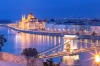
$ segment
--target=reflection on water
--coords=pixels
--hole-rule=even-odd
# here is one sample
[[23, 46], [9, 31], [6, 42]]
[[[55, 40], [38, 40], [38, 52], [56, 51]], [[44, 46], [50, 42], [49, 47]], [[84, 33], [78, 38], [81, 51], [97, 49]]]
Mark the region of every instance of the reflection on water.
[[[77, 47], [77, 42], [78, 40], [77, 40], [77, 36], [76, 35], [73, 35], [74, 36], [66, 35], [64, 36], [64, 43], [68, 43], [67, 45], [64, 46], [64, 50], [63, 50], [64, 52], [73, 52], [73, 49], [78, 49], [78, 47]], [[74, 55], [74, 56], [63, 56], [63, 62], [66, 63], [67, 65], [73, 66], [73, 64], [75, 64], [75, 61], [78, 61], [79, 60], [79, 55]], [[72, 49], [70, 50], [70, 49]], [[69, 42], [69, 43], [68, 42]]]
[[4, 28], [0, 30], [0, 34], [5, 34], [5, 36], [7, 39], [7, 41], [4, 47], [3, 46], [3, 51], [6, 52], [8, 52], [20, 55], [21, 53], [24, 48], [35, 48], [39, 51], [37, 52], [41, 52], [54, 46], [60, 43], [63, 43], [63, 37], [57, 36], [53, 36], [43, 35], [29, 34], [20, 32], [22, 33], [19, 33], [16, 31], [10, 29], [10, 30], [7, 28], [2, 27], [0, 28]]
[[[65, 38], [59, 36], [55, 36], [41, 35], [31, 34], [23, 33], [19, 33], [16, 31], [10, 29], [9, 31], [9, 29], [4, 27], [0, 27], [0, 34], [4, 34], [5, 36], [6, 39], [7, 37], [7, 42], [5, 44], [3, 48], [3, 52], [7, 52], [15, 54], [20, 55], [23, 49], [26, 48], [35, 48], [39, 51], [37, 52], [41, 52], [57, 45], [58, 44], [62, 43], [63, 45], [64, 41], [63, 39]], [[88, 59], [94, 56], [89, 53], [83, 53], [79, 56], [80, 55], [72, 56], [68, 56], [66, 57], [65, 55], [62, 59], [62, 61], [66, 62], [64, 63], [69, 62], [70, 64], [69, 60], [70, 59], [66, 59], [69, 57], [71, 58], [70, 61], [73, 61], [70, 63], [74, 63], [73, 60], [73, 59], [76, 60], [80, 59], [81, 60], [83, 65], [81, 66], [88, 66], [86, 65], [90, 66], [92, 65], [92, 61], [86, 61], [86, 59]], [[88, 42], [89, 44], [90, 42], [91, 44], [91, 40], [85, 39], [86, 40], [81, 40], [79, 41], [83, 41], [87, 43], [77, 43], [77, 41], [71, 40], [71, 46], [72, 44], [71, 48], [74, 49], [80, 48], [82, 45], [82, 48], [87, 46], [88, 48], [89, 46]], [[54, 59], [56, 62], [61, 61], [61, 57], [57, 57], [59, 58], [54, 58]], [[100, 41], [98, 40], [94, 40], [96, 41], [92, 42], [94, 44], [98, 44], [96, 45], [100, 44]], [[87, 65], [83, 63], [86, 62], [84, 63], [88, 62], [89, 64], [88, 63]], [[65, 40], [69, 41], [69, 39], [67, 39]], [[57, 50], [58, 52], [61, 48]]]
[[[17, 47], [20, 47], [21, 48], [21, 52], [24, 48], [36, 48], [38, 51], [41, 52], [45, 50], [48, 49], [59, 43], [58, 40], [57, 40], [58, 38], [57, 36], [35, 35], [35, 34], [26, 34], [26, 33], [19, 33], [19, 34], [16, 34], [15, 41], [17, 43], [15, 45], [17, 46], [18, 45], [20, 44], [20, 46]], [[62, 38], [61, 36], [60, 38]], [[59, 40], [60, 41], [60, 39]], [[18, 43], [20, 43], [18, 44]], [[62, 42], [62, 41], [61, 41]]]

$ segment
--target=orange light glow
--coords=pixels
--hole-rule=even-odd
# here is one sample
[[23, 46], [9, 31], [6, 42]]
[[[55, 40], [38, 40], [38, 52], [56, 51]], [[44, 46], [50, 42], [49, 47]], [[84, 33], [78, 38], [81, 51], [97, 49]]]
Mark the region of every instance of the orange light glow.
[[96, 63], [99, 63], [100, 61], [100, 56], [99, 55], [95, 55], [95, 59]]

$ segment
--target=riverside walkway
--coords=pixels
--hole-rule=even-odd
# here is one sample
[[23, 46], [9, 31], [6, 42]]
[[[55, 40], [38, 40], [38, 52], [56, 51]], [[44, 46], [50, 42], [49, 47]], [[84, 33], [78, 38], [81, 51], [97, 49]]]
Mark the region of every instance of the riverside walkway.
[[78, 37], [78, 39], [95, 39], [100, 40], [99, 36], [100, 38], [100, 35], [95, 33], [93, 36], [93, 33], [86, 31], [82, 31], [84, 32], [80, 31], [78, 32], [74, 31], [60, 30], [54, 31], [56, 30], [47, 30], [49, 29], [45, 30], [29, 30], [19, 29], [19, 28], [7, 25], [5, 25], [7, 28], [12, 29], [16, 31], [21, 32], [32, 34], [36, 34], [45, 35], [50, 35], [54, 36], [52, 35], [61, 36], [63, 37], [65, 35], [77, 35]]

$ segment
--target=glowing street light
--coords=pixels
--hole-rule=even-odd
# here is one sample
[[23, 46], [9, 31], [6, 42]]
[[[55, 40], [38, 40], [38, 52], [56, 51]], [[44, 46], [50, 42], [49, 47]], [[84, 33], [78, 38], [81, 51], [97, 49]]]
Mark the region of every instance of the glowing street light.
[[63, 34], [65, 31], [65, 29], [62, 29]]
[[60, 31], [60, 29], [57, 30]]
[[47, 28], [48, 31], [51, 29]]
[[100, 55], [96, 54], [98, 55], [95, 55], [95, 59], [97, 66], [98, 66], [98, 65], [100, 62]]
[[56, 29], [53, 30], [56, 31]]
[[95, 61], [98, 63], [100, 61], [99, 56], [100, 55], [96, 55], [95, 57]]
[[65, 29], [62, 30], [65, 31]]

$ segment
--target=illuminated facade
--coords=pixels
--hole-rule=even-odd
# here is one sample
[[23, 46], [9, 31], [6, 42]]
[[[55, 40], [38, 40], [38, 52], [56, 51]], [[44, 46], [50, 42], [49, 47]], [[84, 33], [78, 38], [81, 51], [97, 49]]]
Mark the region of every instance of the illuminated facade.
[[32, 13], [30, 13], [26, 19], [25, 15], [22, 15], [22, 20], [19, 22], [18, 27], [22, 29], [27, 29], [40, 30], [44, 30], [45, 28], [45, 22], [41, 20], [39, 20], [32, 15]]
[[[69, 42], [69, 44], [67, 44], [64, 46], [64, 50], [62, 51], [67, 52], [74, 52], [75, 49], [78, 49], [77, 40], [78, 37], [75, 35], [65, 35], [64, 38], [64, 44]], [[79, 59], [79, 55], [74, 55], [72, 56], [63, 56], [62, 61], [69, 66], [73, 66], [74, 63], [75, 65], [75, 61], [76, 63]], [[69, 45], [70, 45], [70, 46], [69, 47]]]

